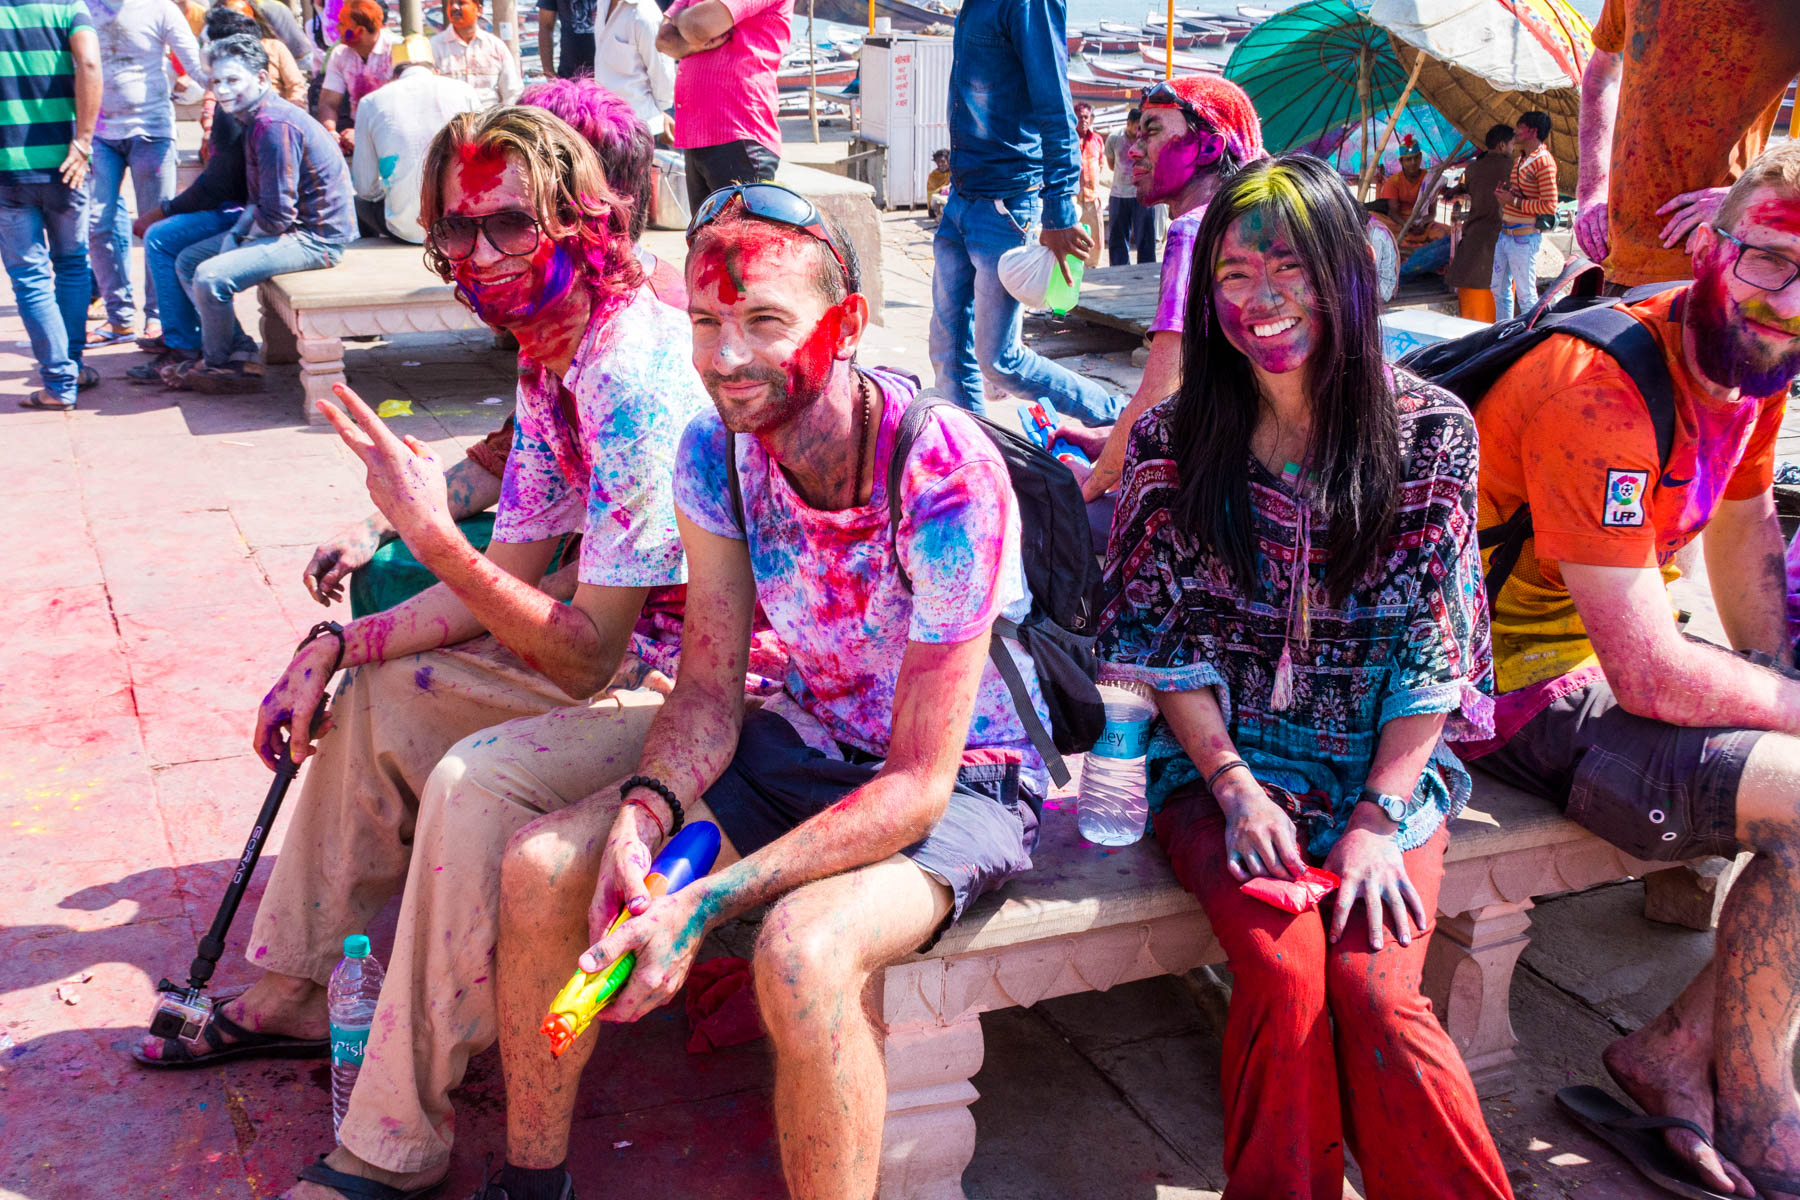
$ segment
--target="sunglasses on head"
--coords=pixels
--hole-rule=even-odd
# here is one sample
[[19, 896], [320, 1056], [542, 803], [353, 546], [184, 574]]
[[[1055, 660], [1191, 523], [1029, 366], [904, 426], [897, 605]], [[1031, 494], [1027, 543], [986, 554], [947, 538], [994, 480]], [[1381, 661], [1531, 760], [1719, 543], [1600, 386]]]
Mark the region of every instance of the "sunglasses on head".
[[825, 244], [844, 272], [848, 283], [849, 273], [845, 257], [815, 206], [804, 197], [781, 185], [770, 183], [734, 184], [716, 191], [704, 199], [696, 211], [686, 232], [686, 239], [690, 246], [701, 230], [719, 218], [734, 199], [741, 199], [745, 211], [752, 216], [806, 232]]
[[541, 234], [539, 223], [534, 215], [521, 210], [507, 209], [481, 216], [447, 215], [439, 218], [430, 228], [431, 241], [437, 250], [450, 261], [463, 261], [474, 253], [478, 234], [485, 237], [494, 250], [506, 256], [527, 256], [537, 248]]
[[1210, 122], [1200, 115], [1197, 109], [1167, 81], [1145, 86], [1140, 101], [1140, 108], [1159, 106], [1172, 106], [1178, 108], [1187, 118], [1198, 141], [1198, 145], [1195, 163], [1196, 167], [1206, 167], [1217, 163], [1224, 155], [1227, 145], [1226, 138], [1213, 129]]

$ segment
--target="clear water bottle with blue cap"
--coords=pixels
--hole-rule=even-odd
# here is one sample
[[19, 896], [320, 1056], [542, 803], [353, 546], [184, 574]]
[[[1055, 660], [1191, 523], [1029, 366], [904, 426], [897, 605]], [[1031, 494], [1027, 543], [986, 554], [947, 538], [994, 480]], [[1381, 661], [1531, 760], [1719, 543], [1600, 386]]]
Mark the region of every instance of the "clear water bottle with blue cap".
[[1085, 840], [1099, 845], [1118, 846], [1134, 843], [1144, 835], [1149, 816], [1146, 795], [1146, 756], [1152, 723], [1158, 711], [1150, 689], [1141, 683], [1103, 680], [1098, 685], [1106, 716], [1105, 730], [1083, 761], [1077, 798], [1078, 830]]
[[372, 956], [369, 938], [361, 934], [345, 937], [344, 956], [333, 972], [328, 987], [328, 1007], [331, 1049], [331, 1080], [334, 1137], [342, 1122], [363, 1058], [384, 977], [382, 965]]

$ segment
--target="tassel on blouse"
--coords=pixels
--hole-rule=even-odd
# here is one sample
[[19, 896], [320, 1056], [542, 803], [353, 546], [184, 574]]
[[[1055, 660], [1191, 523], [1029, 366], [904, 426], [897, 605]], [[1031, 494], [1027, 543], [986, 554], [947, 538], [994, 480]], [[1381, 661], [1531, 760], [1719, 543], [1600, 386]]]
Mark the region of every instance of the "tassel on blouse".
[[1296, 488], [1299, 493], [1296, 533], [1295, 557], [1290, 570], [1290, 611], [1281, 654], [1276, 668], [1270, 700], [1271, 709], [1278, 712], [1287, 710], [1294, 701], [1293, 665], [1290, 642], [1297, 639], [1303, 651], [1310, 643], [1310, 602], [1309, 571], [1310, 549], [1310, 502], [1303, 490]]

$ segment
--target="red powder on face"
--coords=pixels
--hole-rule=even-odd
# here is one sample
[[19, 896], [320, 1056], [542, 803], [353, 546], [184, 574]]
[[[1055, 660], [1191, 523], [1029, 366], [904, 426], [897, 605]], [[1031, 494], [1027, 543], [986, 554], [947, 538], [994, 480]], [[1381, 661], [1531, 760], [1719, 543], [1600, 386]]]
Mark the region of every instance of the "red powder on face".
[[798, 348], [788, 366], [788, 389], [790, 397], [813, 399], [822, 395], [836, 361], [836, 353], [843, 326], [844, 314], [843, 305], [827, 309], [805, 342]]
[[1766, 197], [1749, 205], [1744, 212], [1745, 220], [1781, 233], [1800, 236], [1800, 199]]
[[701, 292], [712, 291], [720, 303], [728, 307], [736, 305], [741, 298], [742, 279], [737, 270], [737, 254], [714, 243], [705, 247], [694, 267], [696, 290]]
[[723, 236], [705, 242], [694, 270], [695, 285], [698, 289], [714, 288], [722, 305], [737, 305], [747, 285], [760, 281], [780, 280], [802, 288], [810, 285], [809, 264], [803, 265], [793, 262], [787, 253], [797, 240], [811, 238], [806, 232], [766, 221], [733, 221]]
[[480, 198], [496, 187], [507, 166], [505, 151], [476, 144], [464, 144], [458, 147], [458, 159], [462, 184], [467, 198], [472, 200]]

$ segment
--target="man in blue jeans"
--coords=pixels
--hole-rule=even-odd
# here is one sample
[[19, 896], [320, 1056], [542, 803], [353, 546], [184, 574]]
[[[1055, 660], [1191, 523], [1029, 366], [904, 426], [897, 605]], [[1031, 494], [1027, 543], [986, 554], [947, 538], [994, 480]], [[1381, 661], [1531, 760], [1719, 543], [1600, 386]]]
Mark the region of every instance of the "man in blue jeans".
[[7, 22], [0, 22], [0, 96], [10, 102], [0, 106], [0, 252], [44, 385], [19, 402], [22, 407], [65, 411], [75, 408], [78, 390], [97, 384], [98, 374], [81, 364], [89, 283], [86, 250], [86, 181], [103, 86], [97, 38], [81, 0], [47, 0], [39, 3], [9, 5]]
[[[133, 234], [143, 239], [146, 274], [160, 297], [162, 330], [155, 338], [138, 338], [139, 347], [157, 356], [126, 371], [127, 378], [134, 384], [160, 384], [162, 367], [197, 360], [202, 352], [199, 314], [177, 278], [176, 259], [188, 246], [217, 237], [235, 226], [247, 201], [243, 126], [227, 112], [216, 111], [209, 140], [211, 152], [199, 177], [178, 196], [142, 214], [133, 225]], [[239, 17], [226, 9], [225, 15]]]
[[248, 204], [230, 230], [191, 244], [176, 257], [176, 277], [198, 311], [202, 358], [163, 366], [160, 373], [166, 387], [217, 394], [241, 394], [263, 390], [257, 343], [242, 329], [234, 314], [235, 295], [274, 275], [334, 266], [357, 233], [349, 172], [336, 139], [311, 117], [273, 92], [267, 54], [257, 38], [237, 34], [212, 42], [207, 53], [217, 104], [245, 127], [244, 156]]
[[1041, 224], [1038, 240], [1062, 260], [1070, 255], [1084, 260], [1094, 242], [1078, 225], [1077, 195], [1080, 179], [1073, 112], [1067, 84], [1066, 0], [967, 0], [956, 21], [950, 93], [951, 193], [934, 240], [933, 314], [930, 349], [939, 389], [954, 403], [978, 413], [985, 412], [984, 380], [1027, 401], [1046, 397], [1057, 410], [1089, 425], [1113, 421], [1123, 400], [1100, 385], [1055, 365], [1025, 346], [1021, 339], [1022, 306], [1001, 285], [997, 263], [1004, 252], [1028, 243]]
[[[90, 255], [96, 283], [105, 302], [107, 322], [96, 330], [89, 344], [102, 345], [128, 340], [137, 334], [130, 268], [131, 223], [122, 195], [126, 170], [130, 171], [137, 212], [143, 213], [172, 197], [176, 189], [175, 121], [167, 64], [172, 51], [186, 73], [205, 84], [194, 35], [180, 9], [165, 0], [88, 0], [106, 67], [100, 116], [94, 143]], [[146, 325], [158, 315], [158, 298], [154, 281], [146, 280], [144, 310]]]

